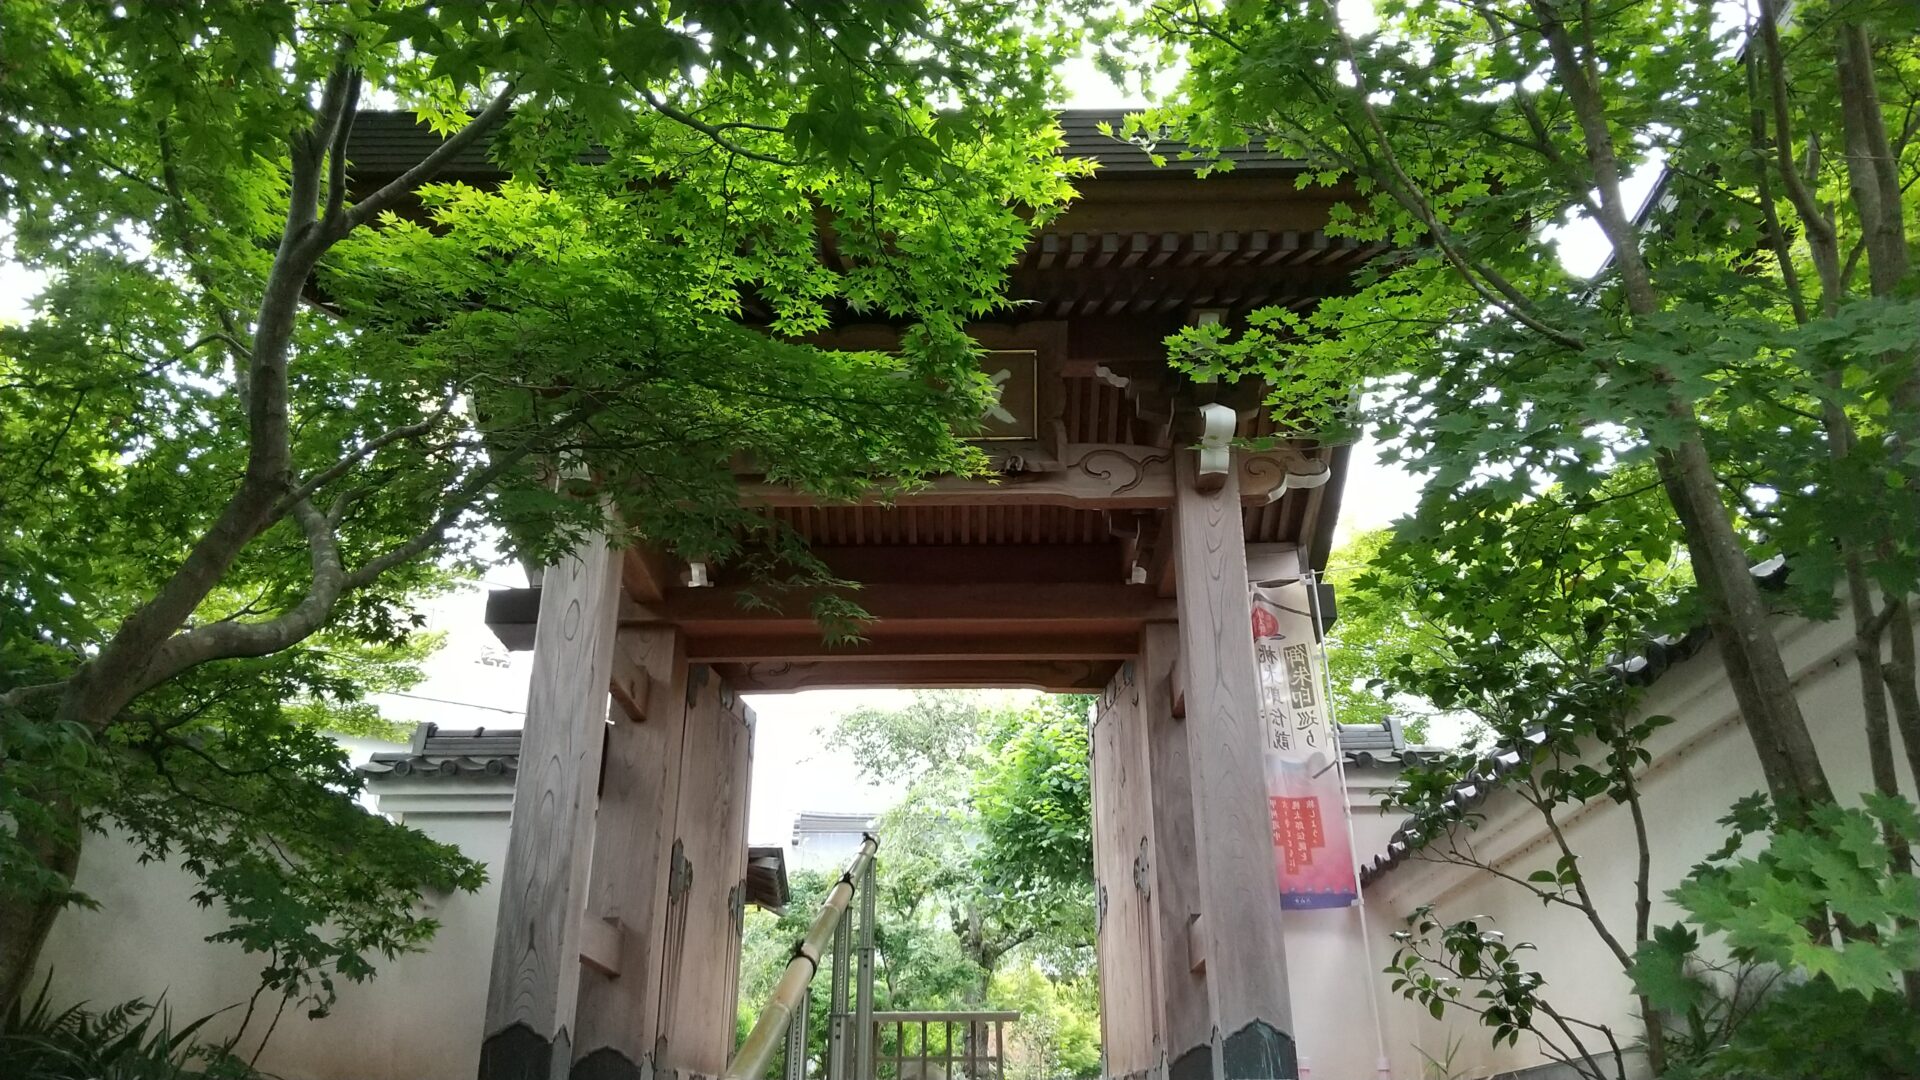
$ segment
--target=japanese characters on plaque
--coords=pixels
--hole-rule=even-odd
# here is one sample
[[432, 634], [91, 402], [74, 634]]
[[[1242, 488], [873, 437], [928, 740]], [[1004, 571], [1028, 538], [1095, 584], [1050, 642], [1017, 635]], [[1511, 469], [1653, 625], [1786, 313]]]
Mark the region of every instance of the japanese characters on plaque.
[[1253, 588], [1251, 600], [1267, 787], [1277, 883], [1285, 908], [1344, 907], [1358, 898], [1347, 820], [1345, 794], [1336, 757], [1338, 751], [1322, 691], [1320, 646], [1314, 631], [1308, 583]]

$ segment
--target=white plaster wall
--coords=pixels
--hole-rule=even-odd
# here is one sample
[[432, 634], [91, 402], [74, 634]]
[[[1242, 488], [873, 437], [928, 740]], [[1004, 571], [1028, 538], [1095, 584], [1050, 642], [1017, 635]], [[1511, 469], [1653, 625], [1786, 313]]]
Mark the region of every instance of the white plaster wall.
[[[1712, 647], [1671, 670], [1646, 693], [1641, 711], [1676, 718], [1653, 742], [1654, 759], [1642, 778], [1642, 799], [1652, 834], [1653, 925], [1677, 921], [1680, 913], [1661, 895], [1725, 838], [1718, 820], [1735, 799], [1764, 788], [1759, 765], [1724, 679], [1717, 653]], [[1409, 860], [1378, 881], [1365, 893], [1374, 937], [1371, 970], [1378, 972], [1392, 956], [1393, 944], [1387, 937], [1421, 903], [1433, 903], [1444, 921], [1487, 915], [1508, 940], [1537, 943], [1527, 963], [1546, 978], [1545, 995], [1561, 1012], [1612, 1026], [1624, 1046], [1640, 1033], [1626, 975], [1578, 911], [1544, 906], [1517, 885], [1450, 867]], [[1871, 787], [1848, 620], [1820, 623], [1782, 619], [1777, 630], [1803, 707], [1834, 789], [1848, 799]], [[1495, 1051], [1473, 1017], [1458, 1012], [1436, 1022], [1420, 1006], [1386, 993], [1386, 976], [1378, 976], [1394, 1077], [1416, 1080], [1424, 1074], [1416, 1046], [1440, 1058], [1452, 1038], [1460, 1041], [1455, 1076], [1484, 1078], [1546, 1060], [1530, 1040]], [[1608, 803], [1569, 817], [1564, 828], [1614, 933], [1632, 950], [1635, 853], [1629, 813]], [[1488, 819], [1472, 837], [1477, 851], [1493, 854], [1500, 868], [1520, 877], [1552, 864], [1559, 852], [1536, 815], [1513, 800], [1496, 798], [1482, 807]], [[1330, 1018], [1296, 990], [1296, 1023], [1304, 1034]], [[1896, 734], [1895, 752], [1909, 796], [1914, 790]], [[1368, 1076], [1348, 1065], [1336, 1076]], [[1383, 849], [1362, 844], [1363, 859]]]
[[[426, 952], [374, 961], [380, 975], [366, 984], [339, 983], [339, 999], [330, 1016], [312, 1021], [290, 1005], [258, 1060], [260, 1068], [291, 1080], [468, 1080], [476, 1073], [498, 893], [493, 881], [505, 853], [511, 786], [435, 778], [430, 796], [403, 800], [406, 823], [488, 865], [490, 882], [476, 893], [434, 898], [427, 909], [443, 925]], [[178, 1026], [218, 1010], [229, 1009], [198, 1034], [202, 1041], [225, 1041], [237, 1028], [264, 962], [233, 945], [211, 945], [203, 939], [228, 925], [219, 909], [201, 909], [190, 900], [194, 880], [173, 865], [138, 863], [135, 850], [120, 835], [92, 836], [83, 851], [77, 885], [101, 903], [99, 911], [69, 910], [53, 928], [43, 961], [57, 1002], [91, 1001], [103, 1005], [135, 997], [164, 1000]], [[240, 1050], [252, 1054], [271, 1019], [277, 1001], [267, 994]], [[422, 812], [437, 801], [452, 812]]]
[[[1416, 1080], [1424, 1075], [1417, 1045], [1437, 1057], [1457, 1038], [1456, 1075], [1481, 1078], [1543, 1061], [1535, 1046], [1491, 1050], [1484, 1030], [1463, 1014], [1441, 1022], [1389, 992], [1383, 970], [1394, 949], [1390, 935], [1415, 906], [1432, 901], [1446, 919], [1486, 915], [1511, 939], [1542, 943], [1531, 961], [1547, 980], [1549, 998], [1566, 1012], [1615, 1026], [1628, 1041], [1635, 1029], [1625, 975], [1575, 911], [1543, 907], [1519, 888], [1447, 867], [1410, 860], [1366, 890], [1364, 909], [1289, 912], [1284, 930], [1297, 1044], [1311, 1080], [1368, 1080], [1375, 1077], [1375, 1005], [1394, 1078]], [[344, 985], [332, 1016], [311, 1022], [290, 1009], [259, 1063], [289, 1080], [350, 1077], [356, 1080], [465, 1080], [475, 1074], [498, 892], [491, 883], [476, 894], [442, 898], [432, 912], [444, 925], [427, 952], [385, 963], [370, 985]], [[56, 925], [46, 953], [57, 1000], [108, 1002], [165, 994], [174, 1016], [184, 1021], [245, 1000], [257, 982], [258, 961], [232, 946], [210, 946], [202, 939], [226, 925], [220, 914], [191, 904], [191, 879], [168, 865], [139, 866], [123, 839], [93, 837], [82, 859], [79, 886], [102, 902], [101, 911], [69, 911]], [[1669, 672], [1647, 693], [1642, 710], [1677, 717], [1654, 741], [1655, 760], [1643, 780], [1643, 799], [1655, 831], [1655, 892], [1666, 889], [1723, 839], [1717, 820], [1733, 800], [1764, 785], [1712, 647]], [[1779, 633], [1835, 790], [1852, 794], [1870, 786], [1847, 623], [1781, 620]], [[496, 869], [504, 856], [511, 788], [438, 779], [383, 793], [381, 807]], [[1631, 936], [1633, 850], [1626, 812], [1608, 806], [1568, 820], [1566, 830], [1623, 939]], [[1502, 867], [1521, 876], [1554, 860], [1551, 841], [1532, 819], [1496, 799], [1474, 841], [1502, 854]], [[1403, 818], [1379, 808], [1389, 771], [1352, 769], [1347, 778], [1357, 857], [1371, 860]], [[237, 1008], [204, 1031], [221, 1038], [239, 1021]], [[1663, 900], [1656, 903], [1655, 923], [1678, 917]]]

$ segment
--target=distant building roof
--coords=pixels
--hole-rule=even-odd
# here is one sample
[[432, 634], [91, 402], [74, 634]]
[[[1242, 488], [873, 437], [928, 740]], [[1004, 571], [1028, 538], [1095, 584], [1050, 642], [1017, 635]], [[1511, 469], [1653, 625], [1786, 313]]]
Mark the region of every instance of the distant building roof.
[[520, 740], [519, 729], [443, 729], [433, 722], [416, 725], [407, 751], [376, 752], [359, 770], [372, 784], [389, 777], [419, 776], [468, 777], [491, 776], [510, 780], [517, 774]]
[[795, 815], [793, 827], [792, 844], [799, 845], [805, 836], [852, 835], [864, 834], [872, 831], [878, 818], [878, 814], [869, 812], [837, 812], [803, 811]]

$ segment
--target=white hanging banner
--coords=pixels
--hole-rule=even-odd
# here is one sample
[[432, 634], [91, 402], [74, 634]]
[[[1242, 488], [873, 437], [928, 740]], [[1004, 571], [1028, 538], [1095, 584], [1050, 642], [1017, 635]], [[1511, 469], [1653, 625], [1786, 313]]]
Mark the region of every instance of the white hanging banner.
[[1338, 749], [1323, 692], [1321, 650], [1315, 634], [1308, 582], [1299, 581], [1276, 586], [1253, 586], [1251, 596], [1267, 789], [1278, 887], [1284, 909], [1344, 908], [1358, 899], [1344, 788], [1337, 760]]

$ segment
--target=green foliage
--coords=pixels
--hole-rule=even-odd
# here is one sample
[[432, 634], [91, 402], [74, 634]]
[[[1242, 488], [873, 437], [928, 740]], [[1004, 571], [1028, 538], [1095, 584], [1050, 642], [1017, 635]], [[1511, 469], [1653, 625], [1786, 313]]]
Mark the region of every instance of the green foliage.
[[1477, 1016], [1481, 1024], [1490, 1029], [1495, 1044], [1516, 1045], [1521, 1034], [1544, 1035], [1535, 1025], [1541, 1009], [1539, 994], [1545, 980], [1520, 964], [1521, 955], [1534, 947], [1528, 943], [1507, 944], [1500, 932], [1484, 927], [1485, 917], [1442, 924], [1429, 904], [1415, 910], [1407, 919], [1408, 930], [1393, 932], [1396, 950], [1386, 972], [1394, 976], [1389, 989], [1424, 1007], [1436, 1019], [1444, 1018], [1449, 1008], [1461, 1007]]
[[175, 1031], [163, 1001], [154, 1005], [136, 998], [96, 1012], [82, 1004], [55, 1011], [48, 998], [50, 973], [33, 999], [17, 999], [0, 1027], [0, 1065], [12, 1080], [182, 1080], [204, 1077], [214, 1080], [247, 1080], [260, 1075], [226, 1048], [196, 1044], [192, 1038], [218, 1014], [205, 1016]]
[[[1687, 912], [1687, 922], [1721, 938], [1736, 960], [1769, 964], [1865, 998], [1899, 994], [1899, 974], [1920, 966], [1920, 882], [1910, 873], [1891, 871], [1887, 835], [1920, 840], [1920, 818], [1907, 800], [1871, 794], [1864, 808], [1817, 807], [1804, 825], [1782, 822], [1760, 796], [1744, 798], [1723, 821], [1733, 831], [1727, 845], [1698, 865], [1669, 896]], [[1702, 992], [1695, 981], [1675, 977], [1699, 944], [1696, 934], [1678, 925], [1654, 937], [1635, 966], [1635, 981], [1662, 1006], [1685, 1009]], [[1765, 848], [1743, 858], [1739, 853], [1748, 837], [1765, 834]], [[1845, 934], [1844, 944], [1836, 943], [1830, 920]]]
[[1023, 1015], [1008, 1031], [1010, 1062], [1006, 1072], [1023, 1080], [1057, 1080], [1061, 1077], [1092, 1078], [1100, 1075], [1101, 1063], [1099, 1012], [1096, 981], [1091, 975], [1065, 980], [1051, 978], [1032, 964], [996, 973], [988, 994], [996, 1007], [1017, 1010]]
[[[880, 892], [896, 910], [937, 912], [982, 973], [982, 988], [1002, 956], [1016, 950], [1043, 958], [1059, 972], [1084, 971], [1092, 935], [1091, 786], [1082, 697], [1044, 698], [1030, 706], [986, 706], [977, 695], [918, 693], [908, 707], [892, 712], [851, 714], [828, 742], [874, 755], [855, 757], [869, 774], [913, 777], [900, 804], [881, 818], [880, 828], [888, 849]], [[941, 738], [927, 738], [932, 724], [945, 724]]]
[[[191, 695], [172, 710], [115, 725], [103, 738], [101, 771], [115, 781], [90, 799], [97, 820], [133, 843], [142, 861], [170, 860], [196, 880], [193, 902], [221, 910], [231, 922], [207, 940], [233, 944], [262, 959], [261, 984], [280, 995], [306, 1002], [315, 1016], [330, 1008], [340, 979], [358, 983], [374, 975], [376, 962], [423, 947], [439, 926], [421, 911], [420, 900], [433, 895], [477, 889], [485, 880], [485, 868], [455, 849], [368, 811], [357, 801], [365, 785], [330, 732], [308, 726], [277, 703], [291, 689], [286, 670], [299, 656], [284, 654], [267, 660], [208, 666], [152, 695], [155, 706], [182, 690]], [[171, 718], [200, 709], [186, 724]]]
[[[373, 957], [417, 944], [432, 927], [408, 909], [421, 890], [477, 883], [470, 863], [351, 809], [352, 780], [315, 732], [383, 730], [363, 695], [404, 680], [421, 650], [414, 604], [504, 535], [517, 557], [548, 562], [616, 513], [613, 535], [709, 562], [771, 604], [792, 586], [840, 586], [788, 529], [738, 504], [735, 465], [746, 455], [768, 479], [832, 498], [872, 484], [893, 491], [982, 461], [964, 441], [992, 394], [963, 323], [1002, 307], [1006, 265], [1072, 192], [1048, 101], [1061, 29], [1055, 6], [1029, 3], [792, 4], [483, 2], [447, 7], [227, 0], [196, 4], [8, 1], [0, 79], [0, 213], [11, 226], [11, 257], [51, 279], [28, 321], [0, 335], [0, 816], [0, 935], [22, 934], [34, 907], [72, 901], [73, 850], [84, 824], [114, 822], [152, 857], [180, 856], [236, 921], [229, 937], [268, 956], [268, 980], [325, 1006], [333, 977], [365, 978]], [[511, 176], [489, 189], [422, 173], [381, 188], [346, 161], [361, 101], [395, 103]], [[897, 351], [835, 352], [809, 340], [835, 317], [898, 326]], [[833, 588], [810, 593], [829, 631], [849, 634], [859, 610]], [[3, 967], [0, 1002], [19, 992], [22, 972]]]
[[[877, 1009], [1019, 1008], [1029, 1014], [1014, 1034], [1024, 1048], [1009, 1072], [1042, 1080], [1062, 1075], [1091, 1076], [1098, 1072], [1098, 1008], [1092, 967], [1091, 813], [1083, 698], [1059, 697], [1021, 705], [991, 706], [974, 693], [922, 692], [900, 710], [860, 709], [841, 715], [827, 734], [827, 745], [849, 750], [866, 775], [907, 783], [902, 802], [881, 817], [876, 899]], [[741, 987], [743, 1015], [758, 1008], [785, 953], [828, 887], [826, 876], [802, 873], [794, 876], [794, 900], [783, 920], [750, 916]]]
[[1088, 742], [1087, 697], [1061, 696], [1047, 698], [1036, 709], [1001, 721], [1009, 729], [974, 782], [970, 801], [979, 818], [982, 841], [979, 859], [997, 881], [1022, 889], [1064, 885], [1085, 887], [1092, 879], [1090, 747]]
[[[1390, 717], [1400, 717], [1410, 743], [1425, 742], [1427, 717], [1419, 711], [1425, 704], [1394, 697], [1382, 681], [1387, 658], [1411, 650], [1420, 630], [1411, 609], [1412, 595], [1380, 578], [1362, 600], [1354, 585], [1373, 565], [1392, 534], [1385, 528], [1355, 535], [1330, 555], [1325, 581], [1335, 589], [1342, 602], [1339, 617], [1327, 633], [1326, 650], [1331, 697], [1339, 722], [1351, 724], [1382, 724]], [[1398, 604], [1388, 594], [1397, 593]]]
[[1732, 1031], [1727, 1040], [1702, 1059], [1668, 1071], [1664, 1076], [1677, 1080], [1712, 1077], [1730, 1080], [1855, 1080], [1866, 1077], [1907, 1080], [1920, 1075], [1920, 1025], [1915, 1025], [1911, 1007], [1896, 995], [1867, 995], [1839, 989], [1825, 979], [1782, 986]]

